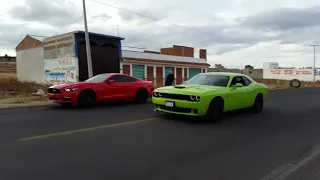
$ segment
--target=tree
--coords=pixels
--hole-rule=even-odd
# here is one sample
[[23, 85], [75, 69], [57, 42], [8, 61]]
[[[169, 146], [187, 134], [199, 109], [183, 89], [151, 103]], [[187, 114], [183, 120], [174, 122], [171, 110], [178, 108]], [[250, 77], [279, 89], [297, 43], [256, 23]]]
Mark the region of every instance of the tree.
[[248, 70], [250, 74], [251, 72], [252, 74], [252, 69], [253, 71], [254, 67], [250, 65], [245, 65], [245, 70]]
[[225, 67], [221, 64], [215, 64], [215, 68], [223, 68]]
[[253, 66], [249, 65], [245, 65], [245, 69], [249, 70], [253, 70], [255, 68]]

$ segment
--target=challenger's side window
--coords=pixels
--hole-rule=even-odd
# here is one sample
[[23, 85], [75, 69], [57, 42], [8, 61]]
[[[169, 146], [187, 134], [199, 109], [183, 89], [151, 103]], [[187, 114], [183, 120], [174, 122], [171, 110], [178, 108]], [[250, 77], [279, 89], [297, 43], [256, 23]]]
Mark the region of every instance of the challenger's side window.
[[251, 81], [247, 78], [243, 76], [242, 78], [243, 80], [243, 85], [246, 86], [250, 85], [251, 83]]
[[230, 87], [234, 87], [237, 83], [240, 83], [244, 85], [243, 83], [243, 79], [239, 76], [235, 76], [237, 77], [233, 77], [232, 81], [230, 85]]

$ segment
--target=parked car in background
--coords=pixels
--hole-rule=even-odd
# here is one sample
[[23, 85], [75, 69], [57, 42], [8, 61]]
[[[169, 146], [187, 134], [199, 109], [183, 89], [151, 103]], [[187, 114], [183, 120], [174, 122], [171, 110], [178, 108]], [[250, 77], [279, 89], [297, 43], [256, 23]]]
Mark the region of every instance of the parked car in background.
[[262, 83], [258, 83], [248, 76], [236, 73], [216, 72], [210, 73], [202, 73], [197, 75], [180, 85], [163, 87], [155, 89], [153, 93], [152, 101], [155, 107], [155, 111], [162, 113], [205, 118], [214, 121], [221, 121], [224, 112], [247, 108], [251, 108], [253, 112], [260, 113], [263, 109], [263, 105], [268, 95], [268, 87]]
[[154, 88], [152, 81], [144, 81], [128, 75], [117, 73], [109, 73], [105, 74], [100, 74], [93, 77], [83, 82], [69, 83], [60, 84], [52, 86], [48, 89], [48, 98], [53, 101], [62, 105], [69, 105], [76, 104], [80, 106], [89, 106], [98, 103], [108, 101], [133, 101], [139, 103], [145, 103], [152, 95]]

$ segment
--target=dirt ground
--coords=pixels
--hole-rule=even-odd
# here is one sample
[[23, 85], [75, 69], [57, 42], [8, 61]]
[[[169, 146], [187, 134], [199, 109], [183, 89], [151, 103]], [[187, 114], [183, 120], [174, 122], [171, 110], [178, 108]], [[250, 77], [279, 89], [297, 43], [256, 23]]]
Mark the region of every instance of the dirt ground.
[[32, 93], [36, 93], [38, 89], [41, 89], [45, 91], [48, 87], [48, 85], [41, 85], [33, 83], [24, 83], [18, 82], [16, 77], [16, 73], [1, 73], [0, 76], [0, 108], [9, 107], [20, 106], [41, 105], [47, 104], [51, 104], [51, 101], [48, 100], [46, 96], [37, 96], [32, 94]]
[[[36, 96], [31, 93], [36, 93], [38, 89], [42, 89], [42, 90], [46, 91], [49, 86], [48, 85], [44, 85], [32, 83], [26, 83], [18, 82], [16, 77], [16, 73], [0, 73], [0, 108], [9, 107], [21, 106], [40, 105], [52, 104], [52, 102], [48, 100], [46, 96]], [[271, 89], [278, 89], [289, 88], [289, 82], [284, 80], [270, 80], [264, 79], [266, 80], [257, 80], [257, 81], [265, 84]], [[320, 82], [315, 83], [309, 82], [302, 82], [302, 87], [313, 87], [315, 86], [320, 87]]]

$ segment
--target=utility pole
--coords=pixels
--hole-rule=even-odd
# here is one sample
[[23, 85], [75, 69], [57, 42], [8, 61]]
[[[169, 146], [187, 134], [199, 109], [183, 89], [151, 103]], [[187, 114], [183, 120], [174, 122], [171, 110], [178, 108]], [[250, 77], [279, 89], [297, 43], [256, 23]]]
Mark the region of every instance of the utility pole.
[[119, 28], [117, 24], [117, 36], [119, 36]]
[[316, 68], [316, 55], [315, 50], [316, 52], [316, 47], [320, 45], [318, 44], [313, 44], [315, 45], [311, 45], [314, 49], [314, 53], [313, 68], [313, 72], [314, 70], [313, 75], [313, 82], [316, 82], [315, 75], [317, 71]]
[[83, 14], [84, 18], [85, 34], [86, 49], [87, 59], [88, 72], [88, 76], [89, 78], [93, 77], [92, 61], [91, 57], [91, 53], [90, 44], [88, 28], [87, 23], [86, 8], [85, 4], [85, 0], [83, 0]]

